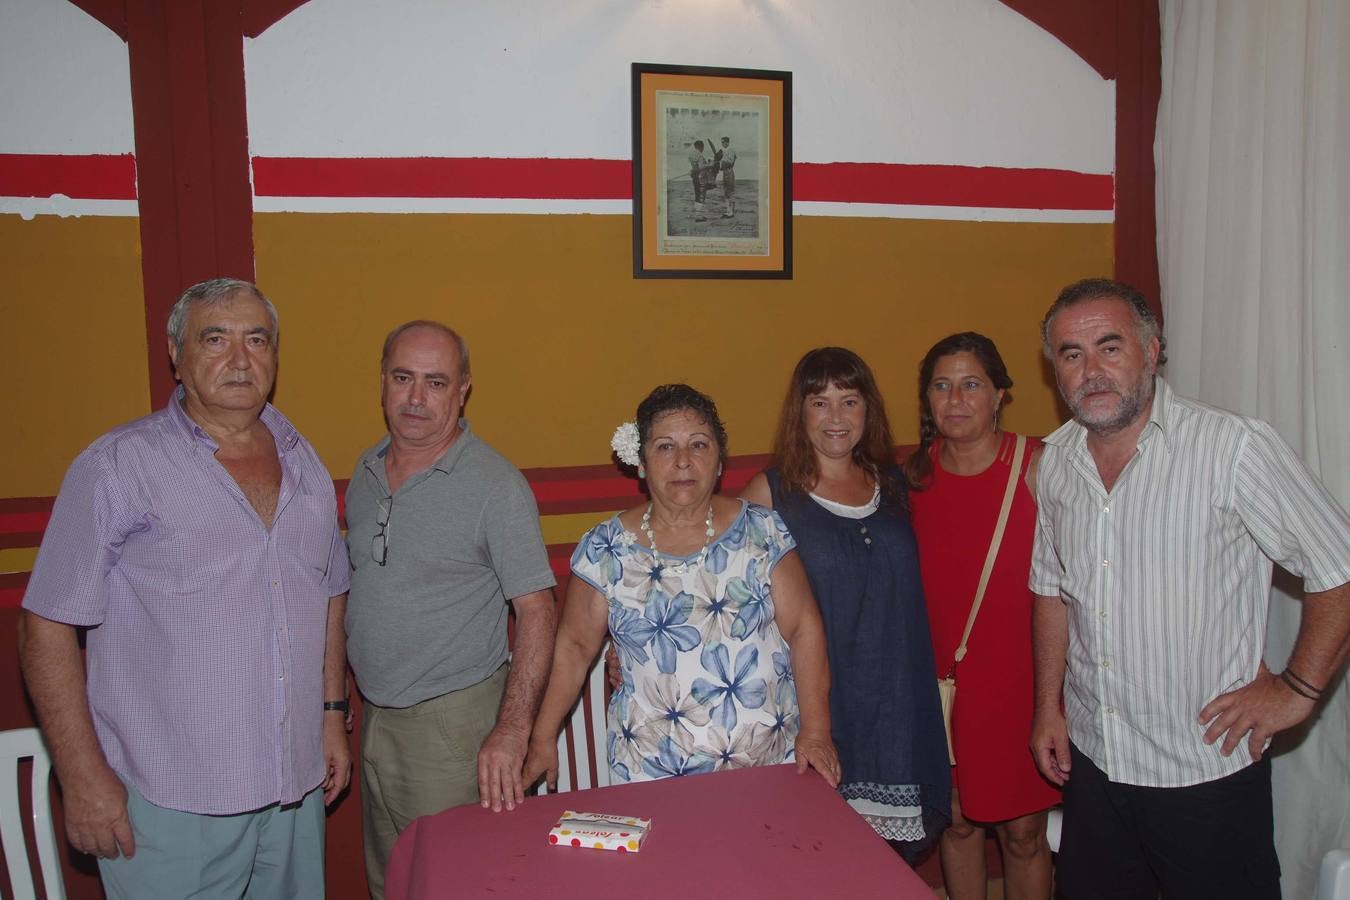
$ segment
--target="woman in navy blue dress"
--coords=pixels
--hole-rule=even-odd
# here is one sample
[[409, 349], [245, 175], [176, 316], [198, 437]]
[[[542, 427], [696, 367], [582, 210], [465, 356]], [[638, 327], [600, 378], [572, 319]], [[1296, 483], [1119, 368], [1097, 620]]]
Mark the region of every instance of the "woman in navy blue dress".
[[830, 704], [833, 734], [842, 766], [841, 793], [883, 837], [916, 846], [934, 841], [950, 819], [950, 774], [915, 540], [906, 500], [906, 482], [895, 462], [894, 447], [881, 395], [867, 363], [848, 349], [825, 347], [806, 353], [794, 370], [779, 420], [772, 466], [749, 482], [743, 497], [778, 511], [793, 536], [824, 619], [831, 675]]

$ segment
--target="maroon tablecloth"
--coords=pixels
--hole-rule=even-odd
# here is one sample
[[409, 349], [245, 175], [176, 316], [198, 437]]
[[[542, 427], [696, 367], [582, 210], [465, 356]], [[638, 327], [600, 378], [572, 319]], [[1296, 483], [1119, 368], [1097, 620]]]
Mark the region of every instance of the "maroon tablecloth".
[[[392, 854], [385, 882], [388, 900], [438, 900], [451, 897], [556, 898], [721, 896], [731, 898], [932, 898], [930, 889], [815, 772], [798, 776], [791, 765], [723, 772], [529, 798], [514, 811], [495, 813], [469, 805], [417, 820], [401, 835]], [[565, 809], [651, 818], [651, 831], [638, 854], [549, 845], [548, 831]]]

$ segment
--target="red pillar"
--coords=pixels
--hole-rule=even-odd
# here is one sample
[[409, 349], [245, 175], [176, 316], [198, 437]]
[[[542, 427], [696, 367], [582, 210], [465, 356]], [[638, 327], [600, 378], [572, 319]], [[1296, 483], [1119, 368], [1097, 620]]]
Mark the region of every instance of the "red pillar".
[[252, 234], [252, 203], [246, 117], [243, 38], [257, 35], [300, 4], [300, 0], [70, 0], [127, 41], [129, 50], [151, 403], [157, 407], [166, 402], [174, 384], [165, 345], [165, 323], [169, 309], [184, 288], [203, 279], [228, 276], [252, 280], [254, 273]]
[[1116, 144], [1115, 277], [1142, 290], [1161, 319], [1160, 290], [1156, 242], [1155, 181], [1153, 146], [1161, 87], [1161, 52], [1160, 17], [1157, 0], [1111, 0], [1107, 2], [1084, 3], [1079, 0], [1002, 0], [1007, 5], [1058, 38], [1097, 70], [1102, 76], [1116, 81]]

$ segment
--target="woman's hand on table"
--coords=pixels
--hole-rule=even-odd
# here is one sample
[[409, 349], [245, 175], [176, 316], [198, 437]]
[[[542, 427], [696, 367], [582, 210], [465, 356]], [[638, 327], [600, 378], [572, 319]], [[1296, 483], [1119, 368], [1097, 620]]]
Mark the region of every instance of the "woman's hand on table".
[[527, 790], [543, 775], [550, 790], [557, 790], [558, 761], [557, 746], [555, 742], [550, 742], [545, 746], [531, 739], [522, 770], [522, 783]]
[[837, 788], [842, 777], [842, 773], [837, 751], [833, 741], [828, 738], [814, 738], [799, 734], [795, 742], [796, 765], [798, 774], [804, 773], [809, 766], [817, 771], [832, 787]]

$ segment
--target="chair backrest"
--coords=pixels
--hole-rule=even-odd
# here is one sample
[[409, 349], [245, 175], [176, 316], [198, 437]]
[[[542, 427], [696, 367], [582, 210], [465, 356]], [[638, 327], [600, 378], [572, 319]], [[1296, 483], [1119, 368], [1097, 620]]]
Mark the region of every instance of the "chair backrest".
[[1333, 849], [1326, 854], [1321, 864], [1317, 889], [1316, 900], [1350, 900], [1350, 849]]
[[1062, 805], [1050, 808], [1047, 819], [1047, 842], [1052, 853], [1059, 853], [1062, 834], [1063, 810]]
[[32, 758], [31, 791], [32, 824], [45, 894], [48, 900], [65, 900], [59, 853], [51, 813], [49, 791], [51, 764], [49, 755], [37, 728], [27, 728], [0, 732], [0, 838], [15, 900], [36, 900], [37, 894], [29, 861], [20, 800], [18, 764], [21, 759]]
[[[558, 753], [559, 767], [557, 787], [558, 792], [608, 786], [610, 782], [606, 746], [605, 675], [605, 650], [609, 643], [606, 639], [596, 661], [592, 664], [577, 702], [558, 738]], [[535, 793], [546, 793], [546, 784], [542, 782]], [[594, 784], [591, 777], [592, 763], [595, 769]]]

